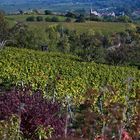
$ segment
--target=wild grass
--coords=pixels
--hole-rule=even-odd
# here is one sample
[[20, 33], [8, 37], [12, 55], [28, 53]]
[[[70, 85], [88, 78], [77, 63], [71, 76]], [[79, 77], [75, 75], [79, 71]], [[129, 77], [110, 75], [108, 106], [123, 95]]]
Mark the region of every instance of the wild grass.
[[[6, 18], [8, 21], [10, 25], [14, 25], [17, 22], [23, 22], [27, 24], [32, 28], [39, 28], [41, 30], [45, 30], [47, 26], [57, 24], [61, 24], [65, 27], [72, 30], [77, 30], [79, 32], [85, 32], [89, 30], [93, 30], [93, 31], [105, 34], [110, 34], [115, 32], [119, 32], [123, 31], [127, 29], [133, 28], [134, 24], [130, 23], [111, 22], [102, 22], [88, 21], [84, 23], [76, 23], [75, 24], [74, 19], [70, 23], [64, 22], [66, 18], [67, 17], [61, 16], [56, 16], [59, 18], [60, 22], [44, 22], [46, 21], [38, 22], [26, 22], [26, 18], [29, 16], [39, 16], [37, 15], [8, 15], [10, 16], [6, 16]], [[39, 15], [41, 16], [45, 19], [48, 16], [48, 17], [52, 17], [53, 15]]]

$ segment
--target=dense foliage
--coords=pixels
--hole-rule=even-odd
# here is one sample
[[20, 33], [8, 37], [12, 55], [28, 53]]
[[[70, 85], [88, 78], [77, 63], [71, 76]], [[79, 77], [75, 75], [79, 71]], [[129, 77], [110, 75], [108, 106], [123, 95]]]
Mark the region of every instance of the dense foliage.
[[[129, 29], [124, 32], [114, 33], [110, 35], [104, 35], [101, 33], [94, 32], [93, 30], [87, 30], [86, 32], [82, 33], [78, 33], [77, 31], [73, 30], [73, 31], [63, 27], [64, 26], [58, 25], [52, 25], [46, 28], [46, 36], [48, 39], [49, 50], [54, 51], [58, 51], [62, 52], [71, 53], [75, 55], [77, 55], [82, 58], [83, 61], [94, 61], [99, 63], [103, 63], [115, 65], [134, 65], [139, 66], [140, 44], [139, 46], [140, 42], [139, 41], [140, 35], [138, 31], [139, 27], [135, 28], [135, 26], [130, 29]], [[62, 44], [63, 41], [65, 45]]]
[[[90, 140], [94, 138], [96, 138], [93, 140], [101, 140], [99, 139], [106, 140], [132, 140], [132, 136], [134, 140], [138, 140], [140, 138], [139, 135], [140, 134], [139, 127], [140, 129], [139, 120], [140, 115], [139, 108], [139, 100], [140, 102], [139, 94], [140, 92], [138, 88], [136, 91], [136, 97], [132, 98], [128, 98], [131, 90], [130, 86], [125, 92], [125, 96], [126, 98], [124, 103], [117, 102], [113, 100], [112, 100], [116, 93], [117, 95], [117, 90], [111, 86], [107, 86], [103, 88], [102, 88], [99, 93], [95, 90], [91, 88], [87, 90], [86, 94], [84, 95], [86, 96], [85, 100], [74, 113], [75, 114], [75, 118], [73, 119], [73, 123], [72, 128], [75, 129], [74, 133], [80, 137], [86, 138]], [[93, 109], [97, 104], [97, 110]], [[128, 83], [128, 87], [130, 83], [130, 81], [129, 80]], [[94, 99], [97, 97], [97, 100]]]
[[27, 21], [31, 21], [29, 22], [34, 21], [35, 21], [35, 17], [33, 16], [29, 16], [31, 17], [27, 17], [26, 20]]
[[[19, 123], [18, 129], [20, 126], [20, 131], [22, 132], [22, 136], [25, 138], [35, 140], [35, 139], [39, 139], [39, 134], [44, 131], [44, 132], [41, 139], [45, 139], [51, 137], [51, 136], [55, 137], [62, 136], [64, 135], [65, 121], [65, 116], [61, 110], [61, 106], [59, 103], [47, 100], [44, 98], [42, 92], [39, 90], [35, 92], [33, 92], [31, 88], [26, 86], [27, 87], [17, 89], [10, 92], [0, 94], [0, 107], [1, 105], [0, 112], [0, 121], [3, 120], [7, 120], [13, 115], [18, 115], [19, 117], [20, 125]], [[0, 133], [2, 128], [0, 126]], [[4, 139], [4, 135], [3, 138], [1, 139]], [[16, 136], [17, 135], [13, 136], [16, 137]], [[6, 125], [5, 123], [4, 126]], [[5, 133], [7, 132], [2, 132]]]

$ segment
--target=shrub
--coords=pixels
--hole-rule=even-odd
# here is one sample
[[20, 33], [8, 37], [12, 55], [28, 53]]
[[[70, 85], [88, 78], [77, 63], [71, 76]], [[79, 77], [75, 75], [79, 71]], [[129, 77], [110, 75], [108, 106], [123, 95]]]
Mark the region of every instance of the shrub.
[[35, 17], [34, 16], [30, 16], [26, 18], [26, 21], [35, 21]]
[[16, 46], [22, 48], [31, 48], [36, 49], [38, 48], [38, 44], [40, 44], [41, 39], [37, 36], [33, 30], [30, 30], [28, 26], [22, 23], [18, 23], [16, 24], [11, 28], [10, 33], [12, 34], [11, 39], [12, 40], [14, 41], [14, 46]]
[[27, 87], [22, 90], [20, 89], [11, 91], [13, 92], [8, 92], [0, 95], [0, 104], [1, 108], [0, 113], [0, 120], [6, 120], [14, 114], [16, 114], [21, 117], [19, 118], [21, 119], [20, 128], [23, 134], [23, 137], [29, 139], [27, 138], [34, 139], [39, 139], [39, 137], [43, 137], [43, 138], [52, 136], [54, 137], [63, 136], [64, 132], [65, 120], [65, 115], [62, 115], [63, 113], [60, 114], [61, 110], [61, 106], [60, 104], [56, 102], [48, 101], [47, 100], [43, 98], [43, 95], [41, 91], [31, 92], [31, 88]]
[[52, 17], [51, 21], [54, 22], [59, 22], [59, 18], [55, 16], [53, 17]]
[[46, 10], [44, 11], [45, 15], [51, 15], [53, 13], [49, 10]]
[[128, 16], [119, 16], [117, 19], [118, 22], [123, 22], [127, 23], [128, 22], [132, 22], [132, 19]]
[[47, 22], [51, 22], [51, 17], [46, 17], [45, 20]]
[[38, 21], [43, 21], [43, 17], [41, 16], [37, 16], [36, 19]]
[[110, 64], [116, 65], [121, 64], [119, 65], [124, 64], [125, 64], [125, 63], [128, 58], [127, 59], [128, 54], [126, 48], [123, 46], [119, 47], [121, 48], [116, 48], [113, 50], [111, 50], [107, 51], [106, 56], [105, 58], [109, 65]]

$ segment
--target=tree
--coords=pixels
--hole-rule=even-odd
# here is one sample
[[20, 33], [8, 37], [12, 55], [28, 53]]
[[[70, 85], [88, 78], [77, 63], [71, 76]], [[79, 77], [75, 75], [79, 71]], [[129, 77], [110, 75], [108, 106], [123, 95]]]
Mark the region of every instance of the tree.
[[58, 47], [61, 52], [65, 53], [69, 53], [70, 51], [70, 46], [68, 37], [65, 35], [62, 37], [62, 40], [61, 38], [58, 44]]
[[77, 17], [76, 22], [85, 22], [86, 21], [83, 15], [81, 15]]
[[70, 48], [70, 53], [71, 51], [74, 55], [78, 49], [79, 51], [79, 36], [80, 36], [78, 32], [76, 30], [72, 31], [70, 30], [68, 34], [69, 38]]
[[10, 34], [8, 26], [8, 24], [5, 19], [4, 14], [0, 12], [0, 48], [3, 48], [6, 44], [9, 40], [10, 42], [9, 38], [9, 34]]
[[53, 17], [52, 17], [51, 21], [54, 22], [59, 22], [59, 18], [55, 16]]
[[53, 13], [49, 10], [46, 10], [44, 11], [45, 15], [51, 15]]
[[51, 16], [50, 18], [49, 16], [45, 18], [46, 23], [47, 22], [51, 22]]
[[35, 21], [35, 17], [34, 16], [30, 16], [26, 18], [26, 21]]
[[101, 47], [96, 47], [94, 53], [92, 60], [93, 60], [97, 63], [105, 63], [106, 61], [105, 62], [106, 53], [106, 49], [100, 46]]
[[80, 45], [80, 48], [77, 48], [76, 53], [77, 55], [81, 57], [84, 61], [92, 61], [94, 57], [95, 54], [96, 44], [97, 41], [94, 39], [96, 37], [93, 35], [89, 35], [86, 33], [82, 33], [77, 41], [79, 47]]
[[46, 29], [46, 34], [48, 41], [47, 40], [49, 47], [49, 48], [52, 52], [53, 49], [53, 51], [57, 51], [57, 45], [60, 39], [60, 33], [57, 31], [61, 28], [60, 27], [59, 25], [49, 25]]
[[105, 58], [107, 62], [107, 63], [115, 65], [119, 65], [124, 64], [127, 59], [127, 52], [124, 46], [119, 47], [121, 48], [117, 48], [114, 50], [108, 50], [107, 55], [106, 53], [106, 58]]
[[19, 9], [19, 14], [22, 15], [24, 14], [23, 10]]
[[33, 48], [33, 49], [37, 48], [39, 43], [37, 42], [39, 42], [39, 38], [37, 37], [33, 31], [34, 30], [30, 30], [27, 25], [26, 25], [22, 23], [18, 23], [13, 27], [12, 27], [10, 31], [12, 35], [11, 39], [15, 41], [14, 42], [15, 46], [23, 48]]
[[43, 17], [41, 16], [37, 16], [36, 19], [38, 22], [43, 21]]
[[120, 22], [124, 22], [127, 23], [128, 22], [132, 22], [132, 19], [128, 16], [120, 16], [120, 18], [119, 16], [117, 20]]

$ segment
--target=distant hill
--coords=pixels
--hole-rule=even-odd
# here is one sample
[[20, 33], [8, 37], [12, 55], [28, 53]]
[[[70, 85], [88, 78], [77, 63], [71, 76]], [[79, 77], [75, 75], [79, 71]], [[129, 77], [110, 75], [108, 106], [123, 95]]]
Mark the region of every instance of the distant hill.
[[61, 12], [68, 11], [70, 11], [80, 9], [90, 9], [90, 8], [92, 4], [92, 7], [96, 9], [103, 8], [114, 7], [126, 9], [131, 10], [135, 9], [139, 9], [140, 7], [140, 0], [0, 0], [0, 9], [4, 9], [6, 11], [14, 11], [20, 8], [21, 9], [37, 8], [38, 9], [48, 9]]
[[2, 3], [7, 4], [5, 3], [9, 4], [13, 4], [18, 3], [18, 4], [23, 3], [27, 3], [31, 2], [29, 3], [34, 2], [32, 3], [37, 2], [41, 2], [56, 3], [64, 3], [68, 2], [69, 4], [69, 2], [78, 3], [76, 2], [83, 3], [92, 3], [90, 2], [95, 3], [99, 4], [98, 3], [106, 4], [104, 3], [109, 4], [107, 3], [111, 4], [116, 3], [114, 4], [119, 3], [117, 4], [124, 3], [122, 4], [126, 3], [124, 4], [130, 3], [128, 4], [133, 3], [140, 3], [140, 0], [0, 0], [1, 4], [4, 4]]

